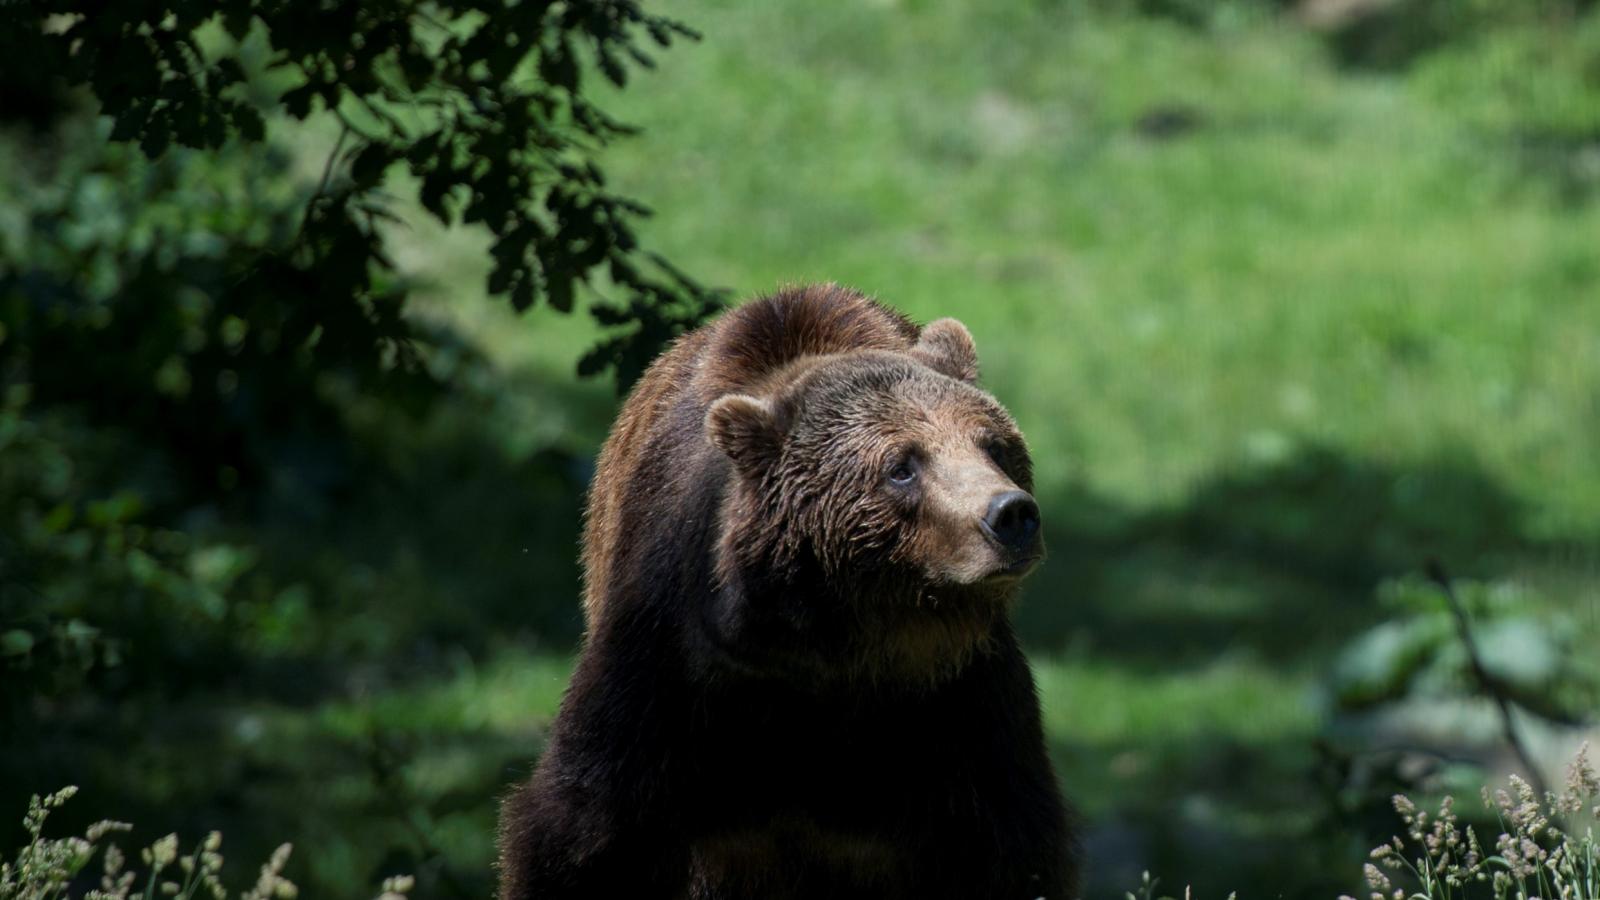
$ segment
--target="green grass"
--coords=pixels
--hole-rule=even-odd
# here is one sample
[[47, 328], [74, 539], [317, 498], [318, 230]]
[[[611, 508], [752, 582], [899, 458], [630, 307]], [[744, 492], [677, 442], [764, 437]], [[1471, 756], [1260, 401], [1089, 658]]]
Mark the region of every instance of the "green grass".
[[[646, 136], [618, 144], [607, 159], [622, 188], [661, 210], [645, 237], [689, 270], [744, 297], [790, 281], [839, 280], [875, 293], [919, 318], [959, 315], [977, 335], [989, 386], [1014, 409], [1031, 439], [1045, 491], [1075, 486], [1134, 509], [1181, 503], [1215, 472], [1272, 463], [1312, 445], [1402, 468], [1438, 459], [1460, 460], [1529, 504], [1532, 536], [1591, 536], [1600, 490], [1592, 462], [1600, 451], [1600, 329], [1599, 211], [1553, 204], [1548, 185], [1517, 170], [1504, 147], [1399, 78], [1356, 77], [1333, 68], [1309, 36], [1285, 23], [1251, 17], [1207, 34], [1164, 23], [1021, 4], [811, 4], [779, 1], [765, 5], [672, 2], [664, 8], [705, 30], [704, 43], [678, 46], [611, 103]], [[535, 315], [526, 330], [492, 326], [485, 338], [509, 361], [558, 374], [581, 349], [584, 327]], [[1135, 123], [1162, 110], [1184, 110], [1195, 130], [1161, 141], [1142, 134]], [[452, 257], [451, 297], [475, 281], [476, 262]]]
[[[1171, 25], [979, 5], [838, 4], [822, 13], [811, 3], [673, 5], [667, 8], [706, 29], [706, 43], [679, 49], [619, 99], [622, 114], [646, 128], [646, 139], [620, 145], [610, 160], [623, 186], [663, 210], [647, 236], [680, 263], [745, 295], [790, 280], [836, 279], [873, 291], [916, 316], [959, 315], [977, 334], [991, 388], [1012, 406], [1031, 437], [1047, 487], [1076, 481], [1125, 504], [1176, 503], [1213, 471], [1313, 442], [1396, 464], [1468, 452], [1489, 476], [1536, 501], [1540, 530], [1589, 528], [1600, 501], [1594, 385], [1600, 381], [1600, 265], [1593, 250], [1600, 219], [1594, 209], [1552, 210], [1539, 186], [1518, 184], [1500, 154], [1401, 83], [1350, 78], [1331, 69], [1304, 35], [1268, 21], [1200, 37]], [[1166, 108], [1192, 108], [1198, 130], [1165, 142], [1142, 137], [1133, 126], [1140, 116]]]
[[[1055, 755], [1102, 858], [1095, 889], [1130, 883], [1141, 863], [1215, 891], [1350, 890], [1326, 876], [1364, 848], [1317, 849], [1310, 742], [1330, 721], [1319, 693], [1334, 649], [1375, 616], [1373, 584], [1437, 554], [1456, 571], [1529, 580], [1600, 634], [1600, 553], [1596, 552], [1600, 475], [1600, 205], [1569, 195], [1516, 154], [1514, 136], [1489, 131], [1426, 78], [1339, 69], [1312, 34], [1247, 4], [1226, 7], [1202, 30], [1077, 4], [674, 0], [660, 7], [704, 31], [704, 43], [677, 46], [609, 103], [645, 133], [607, 153], [614, 181], [658, 210], [644, 237], [682, 267], [743, 297], [796, 281], [835, 280], [872, 292], [921, 320], [956, 315], [976, 334], [987, 386], [1013, 409], [1031, 442], [1053, 558], [1029, 588], [1019, 622], [1036, 655]], [[409, 265], [449, 289], [445, 314], [474, 334], [497, 360], [535, 380], [564, 378], [590, 338], [587, 324], [538, 312], [515, 324], [493, 306], [464, 301], [482, 277], [471, 235], [422, 232]], [[1178, 122], [1176, 134], [1155, 134], [1158, 119]]]
[[[301, 824], [301, 840], [313, 842], [307, 860], [318, 883], [359, 883], [380, 873], [385, 844], [368, 833], [342, 834], [334, 823], [367, 820], [383, 831], [405, 833], [391, 810], [409, 808], [408, 817], [420, 816], [431, 841], [461, 871], [487, 872], [494, 812], [482, 794], [524, 772], [558, 706], [570, 659], [508, 649], [480, 666], [463, 660], [451, 674], [422, 683], [331, 701], [309, 710], [266, 709], [236, 713], [234, 733], [251, 735], [232, 748], [247, 759], [290, 758], [309, 762], [291, 776], [283, 796], [262, 795], [255, 802], [282, 815], [281, 805], [312, 790], [319, 797], [316, 815]], [[1099, 822], [1130, 816], [1178, 817], [1164, 772], [1178, 767], [1200, 777], [1228, 764], [1215, 747], [1275, 746], [1303, 742], [1317, 732], [1320, 711], [1314, 690], [1306, 681], [1284, 683], [1259, 665], [1227, 659], [1188, 672], [1134, 671], [1099, 660], [1043, 661], [1036, 668], [1057, 766], [1069, 773], [1096, 771], [1099, 778], [1078, 780], [1073, 798], [1081, 813]], [[1227, 829], [1248, 834], [1265, 811], [1261, 790], [1190, 794], [1177, 799], [1216, 807], [1205, 814], [1227, 818]], [[1224, 880], [1238, 873], [1232, 866], [1196, 875]], [[1107, 877], [1132, 883], [1138, 871], [1106, 873]], [[369, 765], [351, 765], [350, 756], [370, 756]]]

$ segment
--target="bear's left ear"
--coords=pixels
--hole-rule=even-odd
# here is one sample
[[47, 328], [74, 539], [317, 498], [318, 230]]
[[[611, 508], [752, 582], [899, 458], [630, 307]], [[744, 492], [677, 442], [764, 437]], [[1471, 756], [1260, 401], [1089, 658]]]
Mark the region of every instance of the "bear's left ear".
[[924, 364], [946, 375], [968, 383], [976, 383], [978, 376], [978, 364], [976, 348], [971, 334], [963, 324], [954, 318], [942, 318], [934, 321], [922, 328], [917, 342], [910, 354]]
[[705, 427], [709, 441], [729, 457], [742, 473], [758, 473], [777, 460], [781, 450], [782, 436], [772, 405], [766, 400], [742, 394], [728, 394], [714, 401], [706, 414]]

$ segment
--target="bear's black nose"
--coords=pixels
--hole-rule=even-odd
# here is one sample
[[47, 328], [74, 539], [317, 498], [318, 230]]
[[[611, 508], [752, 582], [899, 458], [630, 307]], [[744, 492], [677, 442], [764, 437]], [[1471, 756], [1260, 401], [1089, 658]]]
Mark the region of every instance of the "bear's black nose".
[[1020, 552], [1030, 549], [1038, 536], [1040, 524], [1040, 512], [1035, 500], [1026, 492], [1017, 490], [1003, 493], [993, 498], [983, 521], [984, 530], [1004, 547], [1014, 552]]

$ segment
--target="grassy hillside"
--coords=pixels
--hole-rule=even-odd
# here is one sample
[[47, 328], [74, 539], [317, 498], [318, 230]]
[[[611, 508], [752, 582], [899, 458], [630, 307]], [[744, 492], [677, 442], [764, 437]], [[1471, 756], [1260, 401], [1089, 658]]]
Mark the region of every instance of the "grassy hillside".
[[[1201, 27], [1080, 4], [770, 3], [673, 2], [663, 7], [705, 31], [704, 43], [674, 48], [656, 72], [615, 97], [615, 108], [645, 132], [608, 155], [623, 188], [660, 210], [645, 236], [681, 265], [743, 298], [794, 281], [837, 280], [876, 294], [922, 320], [954, 314], [977, 336], [987, 385], [1015, 411], [1035, 452], [1052, 559], [1027, 592], [1020, 622], [1035, 651], [1063, 780], [1086, 811], [1102, 891], [1152, 866], [1209, 890], [1339, 890], [1365, 845], [1317, 838], [1312, 737], [1329, 727], [1325, 686], [1332, 650], [1378, 616], [1373, 586], [1436, 555], [1458, 572], [1530, 582], [1600, 635], [1600, 558], [1594, 546], [1600, 490], [1600, 209], [1580, 183], [1535, 164], [1518, 134], [1486, 122], [1448, 89], [1451, 59], [1389, 74], [1342, 67], [1324, 43], [1288, 15], [1244, 4], [1224, 8]], [[539, 315], [514, 326], [488, 307], [451, 304], [505, 364], [559, 378], [585, 346], [584, 326]], [[428, 239], [415, 264], [457, 299], [479, 278], [469, 256]]]

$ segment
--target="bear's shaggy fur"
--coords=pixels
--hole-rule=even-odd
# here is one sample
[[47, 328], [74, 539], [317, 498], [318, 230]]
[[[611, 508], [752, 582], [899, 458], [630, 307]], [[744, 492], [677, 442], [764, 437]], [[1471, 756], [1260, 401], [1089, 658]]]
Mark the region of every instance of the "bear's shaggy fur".
[[626, 403], [599, 460], [589, 504], [584, 550], [587, 634], [580, 659], [534, 777], [506, 799], [500, 822], [501, 900], [573, 898], [1069, 898], [1076, 889], [1076, 858], [1068, 817], [1046, 755], [1034, 683], [1006, 615], [1018, 579], [1041, 556], [1028, 453], [1008, 413], [978, 387], [975, 349], [965, 328], [948, 318], [922, 328], [857, 293], [831, 285], [791, 289], [745, 305], [680, 340], [652, 366]]

